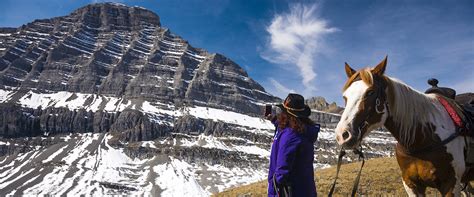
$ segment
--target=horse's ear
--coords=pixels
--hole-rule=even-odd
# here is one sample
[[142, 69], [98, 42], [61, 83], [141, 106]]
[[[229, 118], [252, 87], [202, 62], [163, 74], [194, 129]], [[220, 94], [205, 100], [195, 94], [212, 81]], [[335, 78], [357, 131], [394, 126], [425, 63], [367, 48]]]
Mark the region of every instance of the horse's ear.
[[345, 63], [345, 70], [348, 77], [349, 78], [357, 72], [348, 65], [350, 64]]
[[385, 71], [387, 63], [387, 60], [388, 56], [386, 56], [382, 62], [380, 62], [373, 70], [372, 68], [372, 73], [375, 74], [379, 75], [383, 75]]

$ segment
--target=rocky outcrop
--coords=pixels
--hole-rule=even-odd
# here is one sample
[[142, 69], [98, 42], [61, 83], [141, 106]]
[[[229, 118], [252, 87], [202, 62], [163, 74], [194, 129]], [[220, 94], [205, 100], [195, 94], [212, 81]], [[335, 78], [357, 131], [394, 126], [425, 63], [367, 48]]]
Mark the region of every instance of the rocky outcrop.
[[7, 138], [29, 137], [40, 136], [53, 136], [58, 134], [81, 133], [93, 133], [112, 132], [121, 140], [129, 142], [144, 141], [156, 139], [156, 138], [169, 136], [173, 133], [179, 133], [197, 136], [202, 134], [207, 135], [212, 135], [217, 137], [228, 136], [240, 137], [256, 142], [268, 142], [272, 139], [265, 135], [260, 135], [249, 132], [242, 132], [243, 129], [252, 129], [241, 126], [208, 119], [202, 119], [187, 115], [175, 119], [173, 125], [160, 124], [153, 121], [145, 114], [136, 110], [125, 110], [121, 112], [109, 113], [101, 111], [95, 112], [83, 110], [70, 110], [66, 108], [53, 108], [39, 109], [24, 108], [16, 105], [0, 103], [0, 136]]
[[325, 98], [318, 96], [319, 97], [314, 97], [310, 98], [305, 101], [306, 103], [311, 109], [321, 111], [327, 112], [331, 113], [342, 114], [343, 108], [338, 106], [336, 106], [338, 105], [334, 102], [330, 104], [327, 102], [326, 102]]
[[196, 136], [201, 134], [208, 135], [212, 135], [216, 137], [237, 137], [255, 142], [267, 143], [271, 142], [271, 136], [267, 135], [254, 133], [250, 132], [245, 132], [245, 130], [251, 130], [254, 128], [247, 128], [243, 126], [234, 124], [225, 123], [221, 121], [215, 121], [207, 119], [201, 119], [191, 116], [184, 116], [177, 119], [174, 123], [173, 132], [178, 133]]
[[14, 32], [18, 30], [15, 28], [1, 28], [0, 26], [0, 56], [3, 56], [8, 46], [10, 46], [14, 41], [14, 39], [12, 39], [11, 34], [16, 33]]
[[231, 104], [226, 106], [226, 108], [241, 113], [249, 113], [249, 112], [260, 115], [261, 112], [260, 107], [252, 103], [258, 103], [262, 101], [271, 102], [280, 100], [263, 91], [263, 87], [256, 83], [253, 79], [249, 78], [247, 73], [235, 63], [229, 59], [219, 54], [215, 54], [209, 59], [202, 63], [196, 73], [186, 93], [186, 97], [190, 100], [206, 101], [210, 103], [212, 107], [219, 107], [212, 104], [227, 103]]
[[[246, 71], [229, 59], [219, 54], [211, 54], [202, 49], [192, 47], [188, 42], [161, 26], [159, 17], [151, 11], [137, 7], [131, 7], [110, 3], [88, 5], [75, 11], [69, 15], [50, 19], [36, 20], [13, 31], [9, 30], [8, 37], [9, 41], [0, 39], [4, 45], [4, 53], [0, 58], [0, 88], [19, 87], [18, 92], [25, 93], [31, 90], [41, 93], [46, 93], [62, 91], [80, 93], [95, 94], [103, 96], [116, 97], [138, 103], [143, 101], [158, 102], [179, 107], [197, 104], [249, 114], [260, 114], [259, 104], [280, 100], [264, 91], [263, 87], [249, 77]], [[5, 102], [17, 103], [22, 94]]]
[[338, 114], [326, 113], [318, 111], [312, 111], [311, 116], [310, 114], [310, 119], [311, 119], [322, 126], [320, 127], [331, 128], [335, 128], [340, 119], [341, 116]]
[[138, 111], [134, 110], [126, 110], [121, 112], [111, 113], [107, 113], [102, 111], [94, 112], [82, 109], [76, 110], [72, 110], [65, 108], [55, 108], [37, 109], [25, 108], [15, 105], [1, 103], [0, 108], [0, 135], [7, 138], [44, 136], [73, 133], [86, 133], [117, 132], [122, 134], [124, 140], [134, 141], [149, 140], [154, 139], [160, 136], [164, 136], [171, 130], [169, 126], [162, 125], [151, 122], [145, 115]]

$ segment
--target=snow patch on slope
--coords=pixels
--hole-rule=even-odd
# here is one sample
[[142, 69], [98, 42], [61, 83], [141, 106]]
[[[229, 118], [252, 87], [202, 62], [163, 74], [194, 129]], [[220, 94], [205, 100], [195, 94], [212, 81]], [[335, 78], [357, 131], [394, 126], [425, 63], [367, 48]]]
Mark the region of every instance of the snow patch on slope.
[[[112, 195], [143, 195], [158, 194], [164, 196], [208, 196], [212, 193], [221, 191], [233, 186], [250, 183], [264, 178], [266, 171], [262, 169], [254, 170], [235, 167], [231, 168], [219, 165], [189, 163], [179, 159], [164, 155], [143, 159], [128, 157], [122, 148], [116, 148], [109, 145], [109, 141], [112, 137], [111, 135], [86, 133], [87, 134], [75, 134], [60, 138], [63, 142], [41, 149], [17, 155], [11, 155], [0, 159], [0, 180], [1, 194], [28, 195], [91, 195], [95, 196]], [[206, 142], [205, 147], [233, 148], [219, 143], [213, 136], [200, 136]], [[147, 141], [140, 144], [148, 148], [156, 148], [155, 141]]]
[[271, 129], [274, 127], [271, 122], [266, 120], [262, 118], [253, 117], [239, 113], [234, 112], [225, 110], [206, 107], [197, 106], [187, 109], [189, 110], [189, 114], [199, 118], [216, 120], [222, 121], [228, 123], [236, 124], [253, 128], [262, 129]]
[[175, 159], [172, 158], [171, 162], [159, 165], [153, 167], [154, 172], [157, 173], [158, 176], [155, 181], [164, 191], [160, 195], [167, 196], [208, 196], [211, 194], [204, 190], [199, 184], [196, 180], [193, 170], [194, 167], [186, 162]]
[[[38, 93], [29, 91], [19, 99], [17, 103], [24, 107], [35, 109], [39, 107], [43, 108], [52, 107], [57, 108], [64, 107], [72, 110], [83, 109], [94, 112], [101, 110], [109, 112], [119, 112], [128, 108], [133, 109], [137, 109], [137, 104], [133, 104], [131, 100], [127, 100], [119, 97], [113, 97], [90, 94], [77, 93], [62, 91], [54, 93]], [[259, 117], [255, 117], [231, 111], [201, 106], [187, 107], [176, 109], [172, 106], [161, 103], [152, 103], [148, 101], [143, 101], [141, 105], [140, 111], [151, 115], [150, 118], [156, 122], [164, 124], [168, 122], [159, 119], [164, 116], [173, 117], [180, 117], [184, 115], [191, 115], [198, 118], [207, 119], [238, 125], [244, 130], [251, 132], [268, 135], [268, 130], [273, 130], [274, 127], [271, 122]], [[0, 102], [7, 102], [14, 91], [0, 90]]]
[[[252, 145], [253, 143], [248, 140], [245, 140], [247, 145], [239, 145], [227, 144], [223, 142], [223, 140], [232, 139], [228, 137], [216, 137], [211, 135], [207, 135], [201, 134], [196, 138], [192, 138], [192, 136], [187, 136], [192, 139], [182, 138], [178, 140], [174, 139], [173, 146], [192, 147], [194, 146], [212, 149], [218, 149], [230, 151], [235, 152], [241, 152], [241, 153], [257, 155], [263, 158], [269, 158], [270, 154], [269, 150], [260, 147], [256, 145]], [[160, 142], [163, 144], [164, 142]]]

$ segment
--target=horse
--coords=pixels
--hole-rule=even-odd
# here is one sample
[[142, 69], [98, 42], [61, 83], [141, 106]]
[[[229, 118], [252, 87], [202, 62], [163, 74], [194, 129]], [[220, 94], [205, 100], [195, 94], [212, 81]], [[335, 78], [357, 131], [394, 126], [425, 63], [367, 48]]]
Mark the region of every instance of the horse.
[[463, 187], [461, 183], [469, 184], [469, 180], [474, 180], [474, 170], [467, 169], [463, 152], [466, 145], [464, 137], [455, 137], [447, 143], [442, 143], [446, 139], [453, 135], [456, 129], [455, 124], [446, 110], [440, 102], [435, 94], [425, 94], [416, 90], [397, 79], [384, 75], [387, 63], [387, 56], [386, 58], [373, 68], [366, 68], [355, 71], [345, 62], [345, 69], [348, 79], [343, 88], [343, 96], [345, 103], [345, 109], [335, 130], [337, 143], [345, 148], [357, 148], [361, 143], [362, 139], [375, 129], [385, 127], [394, 137], [397, 141], [395, 152], [397, 161], [401, 171], [403, 185], [409, 196], [424, 196], [427, 187], [435, 188], [444, 196], [459, 196]]

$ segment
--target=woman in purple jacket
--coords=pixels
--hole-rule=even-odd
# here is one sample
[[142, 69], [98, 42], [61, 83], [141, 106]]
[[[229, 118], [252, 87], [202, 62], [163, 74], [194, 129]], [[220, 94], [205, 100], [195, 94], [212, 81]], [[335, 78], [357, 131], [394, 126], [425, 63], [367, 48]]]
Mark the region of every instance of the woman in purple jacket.
[[314, 171], [313, 167], [314, 155], [314, 142], [316, 141], [320, 126], [309, 119], [311, 112], [310, 108], [304, 104], [304, 97], [297, 94], [289, 94], [283, 104], [276, 105], [282, 110], [273, 117], [267, 117], [275, 124], [276, 130], [271, 150], [269, 171], [268, 178], [268, 196], [276, 196], [281, 197], [285, 196], [302, 197], [310, 197], [317, 196], [314, 179]]

